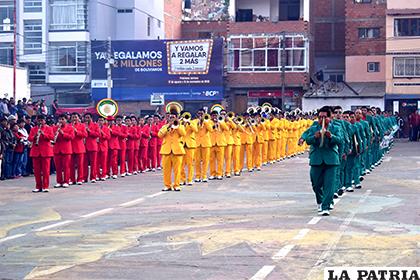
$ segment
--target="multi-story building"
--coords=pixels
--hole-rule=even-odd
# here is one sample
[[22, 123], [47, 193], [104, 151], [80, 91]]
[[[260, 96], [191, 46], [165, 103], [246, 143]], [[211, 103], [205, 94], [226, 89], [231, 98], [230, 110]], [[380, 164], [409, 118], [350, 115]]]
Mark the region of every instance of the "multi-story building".
[[[280, 107], [283, 99], [285, 108], [292, 109], [300, 106], [301, 97], [309, 85], [310, 61], [310, 0], [264, 0], [258, 1], [236, 0], [231, 2], [228, 8], [230, 19], [226, 21], [216, 22], [201, 21], [183, 22], [183, 36], [190, 38], [204, 38], [222, 36], [226, 39], [225, 64], [225, 95], [229, 108], [239, 112], [246, 109], [248, 105], [268, 102]], [[284, 97], [282, 94], [284, 87]]]
[[[161, 39], [165, 38], [165, 29], [170, 37], [177, 37], [180, 33], [181, 19], [181, 8], [179, 8], [179, 15], [173, 14], [177, 11], [165, 6], [165, 2], [175, 6], [178, 2], [180, 7], [182, 0], [156, 0], [152, 1], [144, 0], [128, 0], [124, 1], [110, 0], [95, 1], [81, 0], [19, 0], [17, 4], [17, 58], [19, 65], [29, 68], [29, 80], [32, 86], [32, 94], [36, 97], [50, 98], [57, 97], [60, 103], [90, 103], [90, 40], [111, 40]], [[12, 64], [13, 48], [13, 30], [14, 26], [13, 17], [14, 1], [0, 0], [0, 63]], [[165, 18], [171, 18], [170, 26], [165, 26]]]
[[389, 110], [398, 111], [403, 115], [407, 115], [420, 108], [420, 1], [416, 0], [407, 0], [403, 1], [395, 0], [388, 0], [388, 7], [386, 17], [386, 35], [387, 39], [386, 46], [386, 61], [388, 70], [386, 74], [386, 108]]

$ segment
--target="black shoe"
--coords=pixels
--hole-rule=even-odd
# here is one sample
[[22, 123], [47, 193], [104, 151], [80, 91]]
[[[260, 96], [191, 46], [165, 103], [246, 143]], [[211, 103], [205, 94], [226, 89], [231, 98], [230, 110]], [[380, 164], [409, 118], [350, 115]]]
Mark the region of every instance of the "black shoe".
[[334, 197], [336, 200], [339, 196], [337, 193], [334, 193]]
[[361, 184], [359, 184], [354, 187], [357, 189], [361, 189], [362, 188]]
[[359, 179], [361, 182], [365, 179], [364, 178], [363, 176], [360, 176]]
[[337, 195], [338, 193], [339, 198], [340, 197], [342, 196], [344, 192], [343, 189], [339, 189]]

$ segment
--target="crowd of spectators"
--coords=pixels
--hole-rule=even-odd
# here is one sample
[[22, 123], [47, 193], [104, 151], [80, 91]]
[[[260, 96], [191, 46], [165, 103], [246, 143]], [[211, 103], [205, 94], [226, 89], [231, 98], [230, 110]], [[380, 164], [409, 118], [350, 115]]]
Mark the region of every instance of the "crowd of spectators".
[[0, 180], [11, 179], [18, 178], [22, 176], [29, 176], [32, 172], [32, 164], [29, 158], [29, 148], [28, 136], [34, 124], [36, 115], [46, 115], [51, 122], [54, 121], [53, 117], [58, 107], [56, 99], [49, 109], [44, 100], [34, 101], [24, 98], [16, 102], [14, 98], [4, 98], [0, 100]]

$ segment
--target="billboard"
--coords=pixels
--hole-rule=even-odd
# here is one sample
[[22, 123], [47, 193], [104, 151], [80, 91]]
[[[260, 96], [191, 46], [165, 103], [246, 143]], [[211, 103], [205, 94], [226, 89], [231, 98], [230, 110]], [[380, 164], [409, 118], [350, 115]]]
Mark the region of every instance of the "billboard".
[[[223, 39], [207, 39], [205, 40], [169, 41], [162, 40], [112, 41], [111, 46], [114, 61], [112, 69], [112, 98], [121, 101], [149, 101], [151, 96], [164, 95], [166, 100], [206, 100], [213, 101], [223, 99]], [[107, 72], [105, 65], [107, 61], [107, 41], [92, 41], [91, 48], [92, 99], [97, 100], [106, 98]]]

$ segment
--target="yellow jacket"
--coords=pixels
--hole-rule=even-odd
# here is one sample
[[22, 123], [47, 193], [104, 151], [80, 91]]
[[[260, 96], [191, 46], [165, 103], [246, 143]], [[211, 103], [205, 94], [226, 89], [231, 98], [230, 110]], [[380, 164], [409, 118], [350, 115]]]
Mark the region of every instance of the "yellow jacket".
[[271, 121], [271, 128], [272, 134], [272, 138], [269, 139], [271, 140], [275, 140], [280, 138], [279, 133], [279, 126], [280, 120], [276, 118], [273, 118]]
[[266, 125], [267, 121], [263, 124], [264, 123], [260, 123], [255, 127], [253, 128], [256, 133], [256, 139], [257, 143], [264, 143], [265, 140], [266, 142], [266, 134], [267, 130]]
[[168, 155], [172, 154], [177, 155], [185, 155], [184, 143], [182, 139], [186, 134], [184, 125], [179, 125], [178, 128], [172, 129], [167, 123], [159, 130], [158, 134], [159, 138], [162, 138], [163, 140], [160, 152], [161, 155]]
[[245, 131], [244, 127], [241, 125], [237, 124], [236, 127], [233, 132], [234, 144], [236, 146], [240, 146], [242, 143], [242, 133], [246, 132]]
[[233, 133], [236, 128], [236, 124], [233, 121], [226, 119], [226, 125], [228, 126], [228, 130], [225, 130], [224, 133], [225, 138], [227, 142], [227, 145], [233, 145], [235, 143], [234, 140]]
[[244, 144], [249, 144], [253, 145], [256, 140], [256, 126], [250, 127], [250, 125], [248, 124], [244, 126], [244, 130], [241, 135], [241, 143]]
[[211, 133], [211, 140], [212, 146], [216, 146], [223, 147], [227, 146], [227, 141], [225, 136], [225, 132], [229, 130], [229, 128], [225, 121], [223, 121], [216, 123], [212, 121], [209, 122], [211, 122], [213, 126], [213, 130]]
[[199, 119], [197, 123], [198, 128], [198, 132], [196, 136], [196, 141], [197, 147], [209, 148], [212, 147], [211, 136], [212, 135], [210, 135], [213, 130], [212, 125], [213, 127], [212, 120], [204, 121], [201, 125]]
[[196, 138], [196, 134], [198, 131], [198, 120], [197, 119], [190, 121], [189, 125], [187, 122], [184, 126], [185, 126], [186, 134], [184, 137], [185, 146], [188, 148], [195, 148], [197, 147]]

